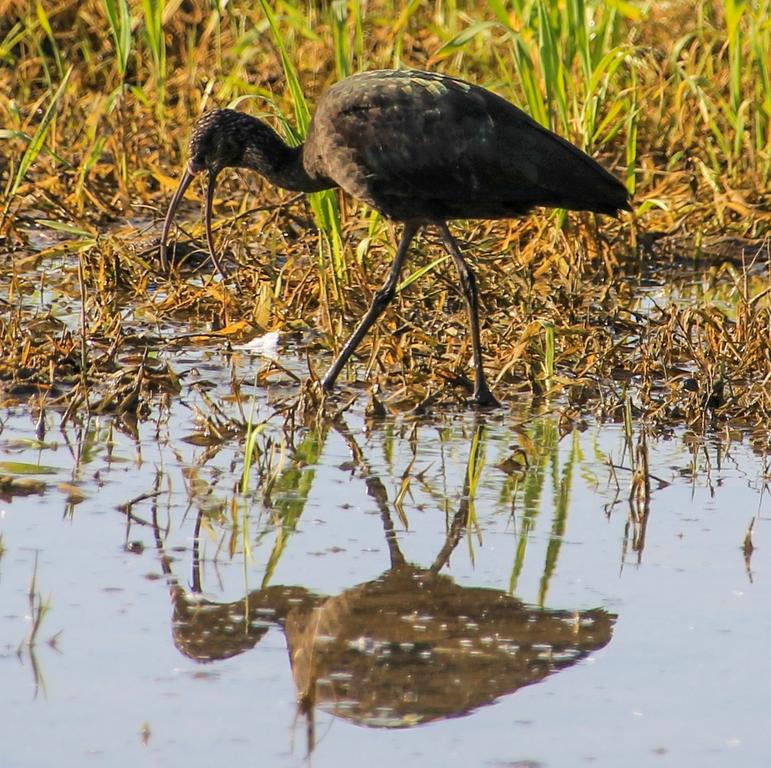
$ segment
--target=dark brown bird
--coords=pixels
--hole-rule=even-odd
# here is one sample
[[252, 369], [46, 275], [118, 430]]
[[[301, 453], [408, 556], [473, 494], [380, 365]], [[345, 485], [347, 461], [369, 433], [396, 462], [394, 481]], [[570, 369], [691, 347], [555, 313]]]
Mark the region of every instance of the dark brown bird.
[[526, 214], [534, 205], [611, 214], [630, 209], [626, 187], [580, 149], [540, 125], [506, 100], [482, 88], [448, 76], [429, 72], [384, 70], [355, 74], [333, 85], [320, 98], [304, 144], [290, 148], [267, 124], [246, 114], [226, 109], [206, 113], [194, 127], [189, 150], [190, 160], [168, 209], [161, 241], [161, 264], [167, 269], [166, 243], [178, 204], [195, 174], [208, 171], [205, 219], [207, 240], [212, 260], [224, 278], [225, 273], [215, 253], [211, 230], [212, 200], [217, 174], [225, 167], [251, 168], [282, 188], [307, 192], [339, 187], [394, 220], [405, 224], [389, 277], [321, 382], [327, 391], [375, 320], [392, 300], [411, 240], [423, 225], [436, 225], [458, 270], [469, 313], [475, 370], [474, 402], [484, 407], [497, 405], [484, 374], [479, 329], [477, 283], [446, 223], [450, 219], [503, 219]]

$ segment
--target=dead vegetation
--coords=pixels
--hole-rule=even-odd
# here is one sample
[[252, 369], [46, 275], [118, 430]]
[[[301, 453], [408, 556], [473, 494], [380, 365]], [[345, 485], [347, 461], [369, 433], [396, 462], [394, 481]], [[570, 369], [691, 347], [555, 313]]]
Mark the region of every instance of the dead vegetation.
[[[278, 128], [294, 122], [285, 116], [302, 105], [291, 99], [280, 46], [260, 8], [230, 8], [220, 17], [203, 3], [161, 5], [161, 46], [151, 17], [134, 8], [127, 54], [109, 33], [108, 3], [44, 5], [35, 19], [27, 3], [0, 0], [0, 119], [5, 159], [0, 158], [2, 275], [5, 289], [0, 300], [0, 380], [5, 401], [43, 400], [67, 415], [82, 410], [145, 418], [163, 397], [181, 391], [172, 361], [157, 354], [184, 343], [222, 345], [274, 329], [299, 337], [321, 370], [381, 284], [396, 242], [391, 227], [356, 202], [338, 196], [339, 213], [325, 224], [306, 199], [282, 192], [255, 178], [232, 176], [218, 193], [218, 244], [233, 272], [230, 283], [220, 283], [200, 250], [181, 247], [173, 275], [159, 275], [155, 243], [161, 217], [182, 162], [188, 129], [200, 111], [247, 95], [243, 108], [273, 115]], [[626, 398], [649, 424], [695, 428], [724, 423], [750, 430], [759, 446], [767, 444], [771, 413], [770, 172], [768, 84], [762, 59], [770, 34], [748, 8], [735, 25], [710, 3], [701, 3], [686, 34], [676, 39], [660, 8], [638, 18], [608, 18], [590, 3], [620, 61], [615, 69], [588, 54], [596, 76], [595, 90], [574, 94], [576, 111], [553, 109], [554, 127], [590, 149], [634, 188], [636, 213], [617, 222], [544, 211], [520, 221], [457, 225], [480, 279], [486, 365], [500, 399], [529, 400], [604, 419], [621, 420]], [[317, 10], [286, 2], [275, 4], [276, 23], [309, 100], [348, 69], [400, 65], [441, 69], [490, 86], [525, 107], [532, 106], [519, 88], [528, 74], [512, 51], [514, 33], [536, 55], [539, 37], [511, 12], [507, 25], [483, 2], [460, 11], [448, 2], [403, 11], [384, 1], [364, 12], [354, 3], [341, 21], [323, 3]], [[419, 240], [398, 299], [360, 349], [353, 378], [378, 382], [391, 409], [461, 403], [470, 390], [470, 348], [463, 301], [452, 271], [430, 233]], [[561, 51], [565, 71], [554, 75], [557, 86], [569, 72], [586, 83], [579, 54]], [[588, 134], [581, 103], [599, 107], [594, 133]], [[190, 235], [200, 240], [199, 208], [190, 206]], [[548, 94], [548, 73], [535, 61], [532, 72]], [[736, 69], [736, 49], [760, 71]]]

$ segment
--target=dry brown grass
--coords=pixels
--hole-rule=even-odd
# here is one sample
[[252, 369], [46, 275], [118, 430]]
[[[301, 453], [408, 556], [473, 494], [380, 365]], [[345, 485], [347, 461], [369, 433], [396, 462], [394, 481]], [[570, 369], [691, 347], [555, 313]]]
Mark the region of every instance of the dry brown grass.
[[[393, 232], [353, 200], [341, 200], [346, 263], [343, 285], [337, 287], [328, 264], [319, 265], [319, 238], [306, 200], [234, 173], [218, 192], [219, 242], [235, 271], [226, 287], [211, 278], [211, 266], [193, 252], [171, 279], [158, 274], [154, 239], [183, 157], [188, 128], [201, 111], [247, 93], [255, 99], [242, 106], [256, 112], [291, 113], [279, 58], [259, 10], [244, 7], [242, 23], [233, 10], [218, 22], [206, 3], [169, 4], [166, 16], [167, 76], [155, 73], [136, 8], [135, 54], [121, 79], [102, 2], [44, 4], [53, 35], [50, 39], [25, 2], [0, 0], [0, 40], [18, 40], [0, 51], [0, 123], [8, 132], [0, 162], [0, 186], [9, 191], [27, 145], [19, 134], [33, 134], [59, 77], [57, 60], [74, 68], [41, 153], [18, 187], [0, 227], [5, 286], [0, 314], [0, 379], [7, 399], [43, 398], [64, 408], [148, 415], [162, 394], [180, 390], [171, 367], [147, 356], [168, 343], [171, 328], [213, 332], [198, 344], [245, 338], [268, 329], [304, 331], [313, 355], [338, 347], [384, 277], [395, 243]], [[751, 71], [742, 80], [754, 126], [727, 157], [718, 142], [732, 127], [719, 99], [729, 99], [730, 71], [722, 16], [703, 2], [687, 44], [672, 37], [674, 27], [656, 8], [646, 20], [625, 22], [630, 61], [609, 92], [608, 103], [637, 91], [636, 214], [619, 222], [543, 211], [521, 221], [459, 225], [482, 288], [486, 363], [502, 399], [533, 398], [578, 412], [619, 420], [628, 391], [638, 414], [661, 426], [727, 423], [751, 429], [760, 443], [767, 439], [771, 415], [771, 296], [769, 292], [769, 146], [757, 144], [763, 111]], [[393, 407], [459, 401], [469, 391], [470, 350], [464, 306], [451, 265], [444, 264], [406, 289], [359, 350], [359, 375], [381, 382]], [[483, 3], [451, 16], [440, 2], [408, 16], [384, 2], [371, 7], [359, 56], [367, 68], [401, 63], [458, 73], [519, 99], [501, 74], [510, 46], [495, 29], [448, 50], [451, 37], [488, 13]], [[282, 29], [310, 101], [337, 76], [328, 37], [330, 14], [323, 8], [292, 18], [285, 3]], [[623, 131], [601, 147], [602, 161], [621, 175], [625, 164]], [[418, 242], [411, 269], [436, 259], [441, 250], [430, 232]], [[554, 328], [554, 372], [546, 370], [547, 325]], [[69, 314], [56, 311], [59, 300], [72, 306]], [[365, 249], [356, 247], [371, 231], [374, 236]], [[748, 20], [744, 45], [753, 45]]]

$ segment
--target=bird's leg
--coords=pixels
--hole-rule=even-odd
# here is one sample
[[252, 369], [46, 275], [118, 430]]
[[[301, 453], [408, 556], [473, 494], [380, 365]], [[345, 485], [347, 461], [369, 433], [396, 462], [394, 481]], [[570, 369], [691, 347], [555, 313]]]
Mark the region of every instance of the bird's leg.
[[501, 405], [493, 395], [487, 383], [483, 367], [482, 352], [478, 314], [478, 295], [475, 274], [469, 267], [464, 259], [457, 243], [445, 223], [440, 221], [437, 224], [446, 246], [455, 264], [460, 277], [462, 289], [467, 303], [470, 322], [475, 371], [475, 385], [473, 398], [478, 405], [488, 407], [496, 407]]
[[394, 297], [400, 272], [406, 257], [411, 242], [420, 226], [420, 222], [412, 221], [407, 221], [388, 277], [383, 286], [376, 292], [371, 305], [367, 312], [334, 361], [322, 381], [322, 385], [325, 390], [331, 390], [340, 372], [371, 326], [382, 313]]

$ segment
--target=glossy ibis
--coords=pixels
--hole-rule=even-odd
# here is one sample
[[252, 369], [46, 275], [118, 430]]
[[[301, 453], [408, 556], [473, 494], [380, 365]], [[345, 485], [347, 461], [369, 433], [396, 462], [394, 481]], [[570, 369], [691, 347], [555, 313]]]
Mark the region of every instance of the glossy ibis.
[[212, 260], [224, 278], [225, 273], [215, 253], [211, 229], [212, 202], [216, 178], [224, 167], [252, 168], [276, 185], [291, 190], [310, 192], [339, 187], [405, 227], [388, 278], [323, 379], [323, 387], [329, 390], [366, 332], [394, 297], [400, 271], [415, 233], [424, 225], [436, 225], [456, 266], [469, 313], [475, 370], [474, 400], [483, 407], [497, 404], [484, 375], [479, 326], [477, 283], [446, 223], [450, 219], [503, 219], [525, 214], [535, 205], [611, 214], [630, 209], [626, 187], [581, 150], [548, 130], [506, 100], [482, 88], [448, 76], [429, 72], [384, 70], [359, 73], [334, 84], [320, 98], [304, 144], [291, 148], [262, 120], [226, 108], [204, 114], [193, 128], [187, 167], [169, 207], [161, 240], [161, 265], [168, 268], [166, 244], [177, 206], [195, 175], [208, 171], [205, 213], [206, 236]]

